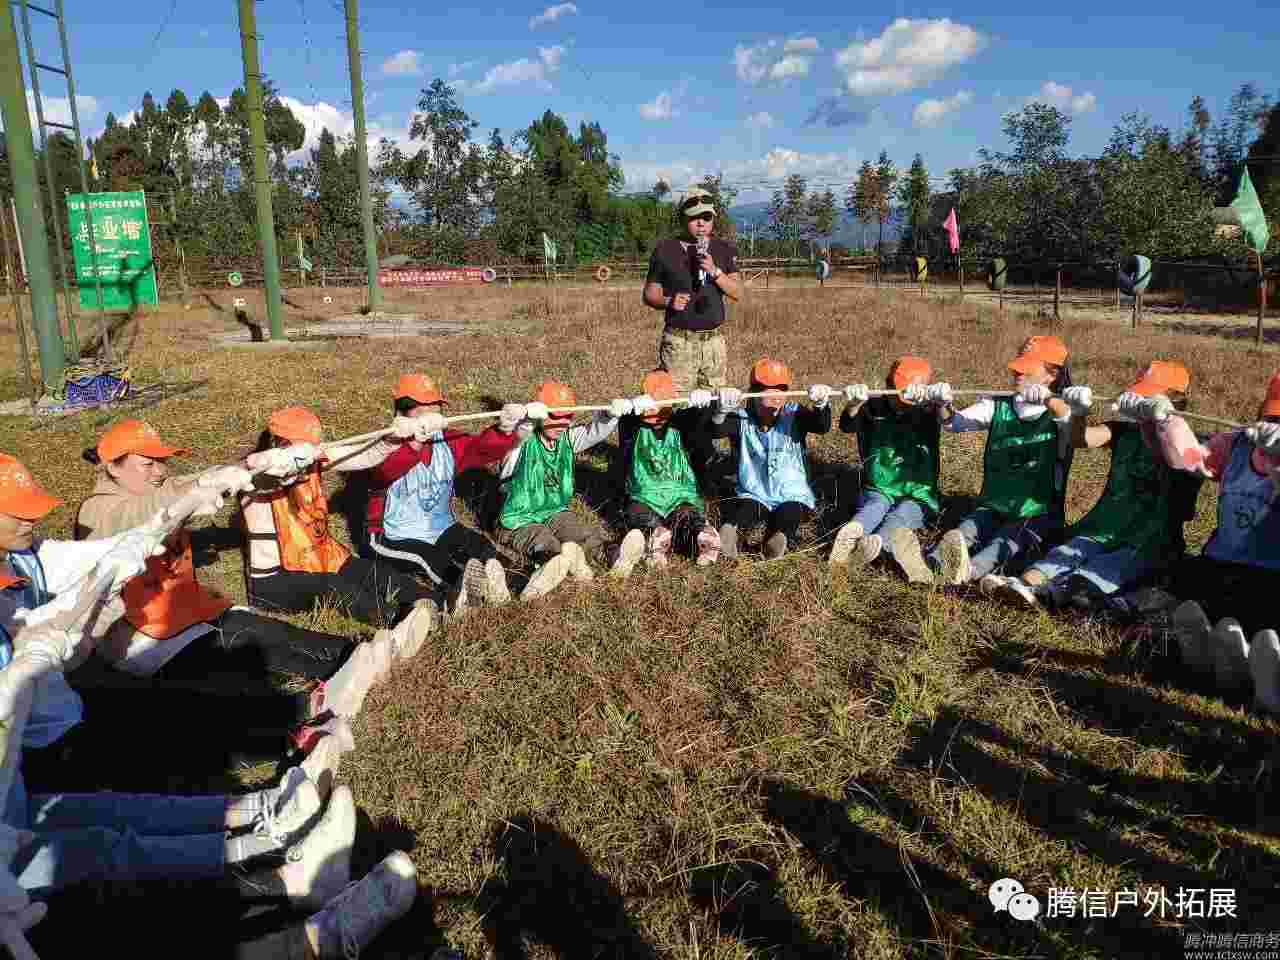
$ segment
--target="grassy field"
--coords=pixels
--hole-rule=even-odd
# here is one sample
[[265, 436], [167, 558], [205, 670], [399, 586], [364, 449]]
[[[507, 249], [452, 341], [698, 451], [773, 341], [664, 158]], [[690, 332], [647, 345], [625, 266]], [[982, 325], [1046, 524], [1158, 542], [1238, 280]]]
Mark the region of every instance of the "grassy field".
[[[824, 538], [850, 513], [857, 477], [852, 439], [834, 432], [810, 446], [821, 514], [797, 554], [766, 563], [753, 550], [739, 563], [700, 570], [679, 561], [665, 577], [640, 570], [629, 582], [571, 585], [532, 605], [477, 611], [448, 629], [369, 698], [356, 730], [360, 749], [342, 770], [366, 816], [360, 845], [365, 862], [395, 844], [410, 848], [425, 888], [417, 909], [381, 941], [376, 956], [415, 957], [446, 941], [470, 956], [739, 958], [767, 955], [794, 957], [1181, 957], [1187, 933], [1280, 933], [1276, 723], [1167, 668], [1163, 652], [1094, 622], [1007, 609], [967, 592], [912, 589], [888, 568], [850, 578], [827, 573]], [[426, 314], [485, 321], [485, 332], [418, 340], [348, 341], [290, 354], [209, 348], [204, 335], [234, 327], [227, 315], [204, 309], [146, 317], [122, 338], [138, 384], [165, 384], [168, 397], [139, 411], [202, 466], [244, 454], [273, 408], [303, 402], [318, 412], [331, 439], [388, 423], [391, 387], [400, 371], [421, 370], [440, 380], [458, 413], [528, 396], [543, 378], [565, 379], [588, 401], [633, 395], [655, 358], [659, 319], [631, 293], [487, 291], [425, 295]], [[880, 382], [895, 355], [919, 352], [955, 387], [1006, 387], [1005, 359], [1047, 322], [977, 304], [848, 291], [748, 298], [730, 319], [730, 377], [740, 382], [761, 353], [785, 358], [800, 383]], [[1178, 357], [1192, 370], [1193, 409], [1247, 421], [1277, 360], [1226, 340], [1070, 320], [1055, 329], [1071, 346], [1074, 380], [1113, 395], [1151, 358]], [[93, 472], [78, 456], [120, 412], [48, 421], [0, 420], [0, 449], [21, 458], [68, 505], [48, 520], [46, 533], [65, 536]], [[947, 437], [943, 452], [944, 490], [961, 499], [980, 484], [982, 437]], [[581, 505], [611, 519], [619, 497], [604, 477], [613, 443], [579, 459]], [[987, 887], [1008, 876], [1060, 914], [1025, 923], [993, 911]], [[1093, 503], [1107, 474], [1107, 454], [1078, 455], [1067, 501], [1072, 519]], [[207, 582], [242, 597], [239, 552], [230, 549], [200, 573]], [[1234, 890], [1235, 919], [1177, 907], [1180, 889], [1207, 905], [1209, 888]], [[1197, 550], [1214, 526], [1214, 490], [1207, 484], [1189, 539]], [[13, 360], [1, 372], [5, 396], [22, 394]], [[363, 630], [329, 610], [312, 619], [354, 632]], [[1093, 895], [1065, 917], [1065, 889]], [[466, 482], [463, 515], [488, 484]]]

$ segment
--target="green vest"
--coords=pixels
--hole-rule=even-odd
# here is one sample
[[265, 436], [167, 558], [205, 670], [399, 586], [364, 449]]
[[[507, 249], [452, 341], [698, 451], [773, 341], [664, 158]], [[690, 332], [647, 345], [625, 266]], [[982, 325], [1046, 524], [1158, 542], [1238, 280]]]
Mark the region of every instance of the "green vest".
[[1089, 513], [1067, 530], [1067, 537], [1085, 537], [1104, 545], [1128, 546], [1140, 550], [1160, 550], [1174, 545], [1182, 519], [1172, 517], [1171, 491], [1172, 473], [1157, 454], [1145, 447], [1140, 428], [1126, 424], [1109, 424], [1112, 434], [1112, 458], [1105, 490]]
[[996, 397], [984, 455], [984, 476], [979, 505], [1012, 518], [1027, 519], [1042, 515], [1062, 500], [1058, 484], [1059, 464], [1058, 452], [1059, 429], [1049, 409], [1032, 421], [1019, 420], [1010, 399]]
[[680, 432], [669, 426], [660, 432], [648, 426], [641, 426], [636, 432], [626, 490], [629, 497], [644, 504], [664, 518], [681, 503], [687, 503], [703, 510], [703, 502], [699, 495], [697, 482], [683, 446]]
[[499, 525], [507, 529], [517, 529], [532, 523], [542, 523], [555, 514], [567, 509], [574, 494], [574, 471], [575, 457], [573, 447], [566, 432], [561, 434], [554, 447], [549, 451], [537, 435], [529, 437], [522, 445], [514, 472], [504, 485], [505, 500], [499, 518]]
[[892, 415], [876, 417], [869, 408], [864, 415], [863, 428], [860, 432], [860, 452], [865, 464], [866, 486], [895, 501], [906, 498], [921, 502], [936, 511], [940, 508], [939, 472], [940, 456], [936, 432], [920, 430], [911, 419]]

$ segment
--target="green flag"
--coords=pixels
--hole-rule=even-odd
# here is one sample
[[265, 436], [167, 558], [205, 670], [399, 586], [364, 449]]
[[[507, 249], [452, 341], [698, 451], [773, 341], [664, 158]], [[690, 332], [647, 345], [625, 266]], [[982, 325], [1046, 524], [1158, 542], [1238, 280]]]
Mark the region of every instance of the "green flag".
[[554, 263], [557, 257], [557, 247], [555, 241], [551, 240], [545, 232], [542, 235], [544, 243], [544, 256], [547, 262]]
[[1266, 218], [1251, 180], [1246, 166], [1243, 171], [1235, 197], [1230, 205], [1236, 212], [1249, 247], [1260, 254], [1266, 249], [1270, 238]]

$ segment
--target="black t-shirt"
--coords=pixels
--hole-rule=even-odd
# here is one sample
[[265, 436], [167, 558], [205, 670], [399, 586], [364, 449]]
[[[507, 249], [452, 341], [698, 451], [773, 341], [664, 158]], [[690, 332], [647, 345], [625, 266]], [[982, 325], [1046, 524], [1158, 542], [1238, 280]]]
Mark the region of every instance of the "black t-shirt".
[[[725, 320], [725, 307], [723, 294], [715, 282], [698, 267], [695, 243], [676, 239], [668, 239], [659, 243], [652, 254], [646, 281], [660, 283], [665, 295], [671, 297], [679, 293], [689, 293], [693, 296], [683, 312], [668, 308], [665, 313], [666, 326], [689, 330], [711, 330], [719, 327]], [[712, 237], [709, 244], [709, 252], [718, 267], [726, 274], [737, 272], [735, 245]]]

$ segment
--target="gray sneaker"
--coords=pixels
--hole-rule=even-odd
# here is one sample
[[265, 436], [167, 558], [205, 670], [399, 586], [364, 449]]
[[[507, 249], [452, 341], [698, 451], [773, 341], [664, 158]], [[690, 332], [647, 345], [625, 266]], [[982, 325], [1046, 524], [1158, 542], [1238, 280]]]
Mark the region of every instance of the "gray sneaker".
[[387, 926], [407, 914], [415, 901], [418, 890], [416, 868], [407, 854], [396, 850], [373, 868], [363, 879], [350, 885], [310, 919], [317, 931], [318, 952], [320, 960], [340, 960], [360, 956]]
[[645, 536], [642, 530], [632, 529], [626, 534], [619, 545], [616, 556], [610, 570], [610, 575], [616, 578], [625, 579], [630, 576], [638, 562], [645, 556], [646, 548]]
[[569, 574], [574, 562], [573, 544], [565, 544], [557, 555], [550, 558], [537, 570], [529, 580], [521, 594], [520, 599], [526, 601], [542, 597], [560, 585]]
[[1211, 670], [1213, 665], [1209, 644], [1210, 623], [1201, 607], [1193, 601], [1186, 601], [1175, 609], [1172, 616], [1173, 630], [1178, 642], [1183, 665], [1191, 670], [1200, 671]]
[[890, 547], [893, 558], [905, 574], [909, 582], [915, 583], [932, 584], [936, 581], [934, 575], [924, 557], [918, 537], [914, 531], [901, 527], [894, 530], [890, 537]]
[[863, 525], [859, 522], [851, 520], [840, 528], [835, 538], [829, 558], [829, 566], [834, 567], [843, 566], [847, 564], [854, 549], [860, 542], [864, 535]]
[[883, 550], [883, 538], [878, 534], [870, 534], [862, 538], [849, 556], [848, 561], [848, 569], [855, 569], [867, 566], [875, 561], [881, 554]]
[[1274, 630], [1266, 629], [1255, 634], [1249, 649], [1249, 666], [1253, 682], [1255, 697], [1255, 704], [1261, 709], [1274, 714], [1280, 713], [1280, 638]]
[[1235, 692], [1247, 686], [1251, 678], [1249, 666], [1249, 646], [1241, 625], [1234, 618], [1222, 618], [1210, 634], [1209, 642], [1217, 684], [1220, 690]]
[[738, 531], [736, 526], [732, 524], [723, 524], [719, 529], [720, 543], [720, 555], [727, 560], [736, 560], [738, 556]]
[[775, 559], [783, 556], [786, 552], [788, 545], [788, 539], [785, 533], [778, 532], [767, 538], [763, 546], [763, 552], [765, 557], [769, 559]]
[[943, 536], [939, 544], [939, 553], [940, 567], [939, 578], [942, 583], [949, 585], [961, 585], [969, 582], [971, 575], [971, 563], [968, 547], [961, 532], [957, 530], [949, 530]]
[[490, 558], [484, 565], [485, 585], [482, 589], [482, 595], [487, 603], [491, 605], [502, 605], [508, 603], [511, 599], [511, 595], [507, 581], [506, 572], [500, 561], [496, 558]]

